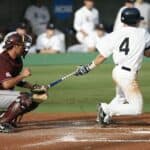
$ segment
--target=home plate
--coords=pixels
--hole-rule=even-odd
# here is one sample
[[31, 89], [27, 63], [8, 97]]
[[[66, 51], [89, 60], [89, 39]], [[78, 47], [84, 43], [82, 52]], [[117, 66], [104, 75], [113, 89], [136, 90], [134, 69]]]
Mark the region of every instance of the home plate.
[[131, 133], [138, 134], [150, 134], [150, 131], [134, 131]]
[[69, 134], [65, 136], [60, 139], [60, 141], [67, 142], [75, 142], [76, 140], [76, 139], [73, 135], [69, 135]]

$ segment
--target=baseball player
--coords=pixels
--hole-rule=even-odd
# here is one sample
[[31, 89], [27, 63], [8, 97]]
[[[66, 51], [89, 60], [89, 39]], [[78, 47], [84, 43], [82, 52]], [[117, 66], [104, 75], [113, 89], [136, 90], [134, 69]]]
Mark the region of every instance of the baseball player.
[[80, 52], [85, 53], [92, 52], [96, 51], [96, 46], [99, 41], [100, 40], [105, 36], [108, 34], [106, 32], [103, 24], [99, 24], [97, 25], [96, 26], [93, 32], [85, 38], [84, 43], [80, 44], [77, 44], [69, 47], [67, 51], [68, 52]]
[[27, 20], [30, 24], [32, 28], [33, 33], [38, 36], [39, 35], [43, 33], [44, 31], [45, 33], [47, 23], [48, 23], [50, 19], [50, 15], [48, 9], [43, 5], [43, 1], [41, 0], [36, 0], [36, 4], [34, 5], [29, 6], [26, 11], [25, 14], [25, 19], [27, 19]]
[[117, 88], [116, 93], [117, 91], [118, 98], [113, 99], [109, 104], [103, 103], [98, 105], [98, 114], [97, 121], [103, 124], [109, 124], [112, 116], [117, 115], [138, 115], [142, 113], [143, 102], [143, 98], [137, 81], [137, 75], [141, 67], [144, 55], [150, 58], [150, 34], [144, 29], [138, 28], [140, 21], [144, 19], [141, 15], [138, 9], [134, 8], [127, 8], [122, 12], [121, 19], [122, 23], [123, 21], [124, 27], [119, 30], [113, 32], [105, 37], [98, 43], [97, 48], [100, 53], [97, 57], [92, 63], [88, 65], [82, 66], [77, 70], [77, 75], [83, 75], [87, 73], [93, 69], [98, 65], [103, 63], [110, 55], [113, 55], [113, 58], [115, 66], [112, 73], [113, 79], [115, 81]]
[[46, 87], [44, 92], [40, 94], [34, 93], [36, 94], [27, 93], [23, 93], [14, 90], [15, 86], [24, 87], [22, 88], [32, 89], [33, 93], [35, 89], [40, 89], [45, 87], [43, 86], [41, 86], [33, 85], [23, 80], [26, 78], [30, 76], [31, 76], [31, 71], [27, 68], [22, 69], [23, 67], [22, 56], [24, 59], [28, 51], [28, 47], [26, 47], [26, 41], [28, 41], [28, 37], [26, 36], [22, 36], [16, 33], [14, 33], [9, 36], [8, 35], [6, 40], [5, 38], [5, 43], [4, 47], [5, 51], [1, 54], [0, 55], [0, 105], [0, 109], [3, 109], [4, 111], [0, 118], [0, 132], [5, 132], [3, 133], [11, 132], [13, 131], [17, 124], [17, 120], [19, 116], [31, 111], [36, 108], [39, 104], [41, 102], [47, 98], [46, 89]]
[[38, 37], [36, 43], [36, 48], [37, 52], [42, 53], [52, 54], [56, 53], [60, 53], [65, 52], [65, 35], [61, 32], [57, 30], [56, 29], [54, 24], [52, 23], [48, 23], [46, 32], [44, 33], [39, 36]]
[[99, 22], [99, 13], [97, 9], [95, 8], [94, 7], [94, 0], [84, 0], [84, 6], [75, 12], [74, 26], [74, 30], [75, 29], [77, 33], [76, 36], [77, 40], [81, 43], [84, 43], [84, 39], [92, 32], [94, 31], [95, 25], [97, 25]]
[[149, 30], [150, 33], [150, 4], [146, 2], [143, 1], [145, 0], [136, 0], [135, 7], [138, 8], [142, 16], [144, 16], [144, 20], [140, 23], [140, 27], [144, 28], [148, 30]]
[[122, 6], [118, 12], [114, 25], [114, 30], [113, 28], [114, 31], [119, 29], [123, 27], [123, 23], [121, 21], [121, 15], [124, 9], [129, 8], [135, 7], [134, 6], [135, 0], [125, 0], [125, 3], [123, 7]]

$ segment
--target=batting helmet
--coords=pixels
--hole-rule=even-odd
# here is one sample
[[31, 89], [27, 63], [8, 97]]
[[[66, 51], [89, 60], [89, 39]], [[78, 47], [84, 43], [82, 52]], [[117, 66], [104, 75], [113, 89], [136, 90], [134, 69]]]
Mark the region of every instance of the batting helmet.
[[126, 24], [129, 25], [134, 25], [138, 23], [139, 21], [144, 19], [145, 18], [141, 16], [140, 11], [136, 8], [128, 8], [124, 9], [121, 15], [121, 21]]

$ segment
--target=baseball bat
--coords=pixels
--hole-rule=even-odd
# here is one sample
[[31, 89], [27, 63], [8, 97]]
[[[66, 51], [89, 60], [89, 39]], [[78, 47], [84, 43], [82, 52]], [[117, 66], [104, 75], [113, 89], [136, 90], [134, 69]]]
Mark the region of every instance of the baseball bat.
[[65, 76], [64, 76], [61, 78], [55, 81], [50, 83], [50, 84], [47, 85], [47, 88], [51, 88], [55, 86], [65, 80], [75, 75], [76, 74], [76, 70], [75, 72], [73, 72]]

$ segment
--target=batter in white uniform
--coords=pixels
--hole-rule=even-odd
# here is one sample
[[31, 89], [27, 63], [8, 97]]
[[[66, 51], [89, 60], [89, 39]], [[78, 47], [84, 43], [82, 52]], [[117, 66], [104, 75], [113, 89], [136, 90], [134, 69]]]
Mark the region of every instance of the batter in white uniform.
[[[144, 55], [150, 58], [150, 34], [144, 29], [138, 28], [140, 21], [144, 19], [140, 14], [139, 10], [135, 8], [126, 8], [122, 13], [121, 17], [121, 21], [124, 23], [124, 27], [122, 29], [115, 31], [103, 38], [97, 46], [97, 48], [101, 54], [97, 56], [97, 58], [90, 65], [82, 66], [76, 71], [78, 71], [77, 75], [82, 75], [87, 73], [98, 65], [103, 63], [110, 55], [113, 55], [113, 59], [116, 66], [113, 70], [112, 75], [117, 87], [117, 94], [119, 98], [115, 98], [110, 104], [103, 103], [98, 106], [98, 116], [97, 121], [103, 124], [109, 124], [111, 116], [116, 115], [138, 115], [142, 113], [143, 103], [143, 99], [137, 80], [137, 74], [141, 67]], [[121, 99], [120, 97], [122, 97], [122, 101]]]
[[92, 0], [84, 0], [84, 6], [75, 12], [74, 26], [74, 30], [75, 29], [77, 33], [76, 36], [77, 40], [81, 43], [83, 43], [85, 38], [92, 32], [94, 31], [95, 25], [99, 23], [99, 14], [98, 10], [94, 8], [94, 1]]

